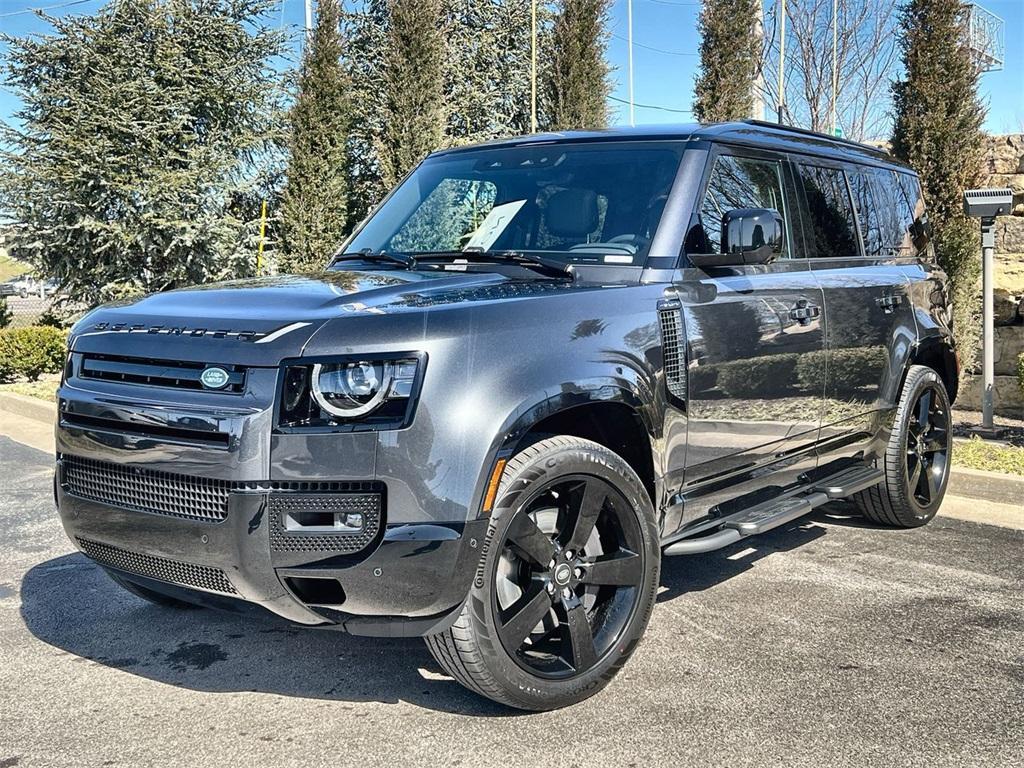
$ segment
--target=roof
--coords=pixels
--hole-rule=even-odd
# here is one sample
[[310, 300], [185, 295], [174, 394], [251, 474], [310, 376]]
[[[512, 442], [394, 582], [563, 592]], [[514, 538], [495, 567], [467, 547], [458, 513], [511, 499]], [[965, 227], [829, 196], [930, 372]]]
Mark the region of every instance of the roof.
[[551, 144], [651, 140], [675, 141], [714, 140], [775, 150], [797, 152], [847, 159], [855, 159], [906, 167], [883, 150], [877, 147], [800, 128], [752, 120], [738, 122], [671, 124], [629, 127], [618, 127], [600, 130], [574, 131], [543, 133], [498, 140], [439, 151], [436, 156], [476, 149]]

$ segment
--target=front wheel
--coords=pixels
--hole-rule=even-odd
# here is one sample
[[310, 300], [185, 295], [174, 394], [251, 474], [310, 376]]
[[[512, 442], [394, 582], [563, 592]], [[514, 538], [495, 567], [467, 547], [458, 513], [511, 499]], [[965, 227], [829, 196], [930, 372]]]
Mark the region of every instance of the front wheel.
[[660, 571], [659, 539], [650, 498], [633, 469], [619, 455], [592, 441], [568, 437], [555, 437], [535, 443], [512, 458], [506, 466], [481, 560], [466, 604], [451, 629], [425, 639], [434, 658], [457, 681], [473, 691], [504, 704], [524, 710], [550, 710], [577, 703], [601, 690], [628, 660], [646, 628], [655, 601]]

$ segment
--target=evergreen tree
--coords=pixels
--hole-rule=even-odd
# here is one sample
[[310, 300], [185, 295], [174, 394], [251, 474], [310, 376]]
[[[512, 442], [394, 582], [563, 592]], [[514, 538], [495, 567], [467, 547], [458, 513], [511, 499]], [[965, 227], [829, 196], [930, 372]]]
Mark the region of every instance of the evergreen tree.
[[759, 42], [755, 34], [755, 22], [761, 0], [705, 0], [699, 17], [698, 28], [701, 40], [699, 47], [700, 69], [695, 85], [694, 114], [698, 120], [705, 122], [717, 122], [749, 118], [753, 108], [753, 89], [760, 57]]
[[49, 19], [55, 34], [11, 39], [4, 63], [7, 84], [25, 105], [16, 113], [19, 124], [0, 127], [0, 207], [12, 217], [10, 254], [33, 265], [39, 273], [60, 278], [75, 298], [91, 304], [124, 293], [165, 289], [215, 278], [252, 273], [255, 266], [259, 208], [273, 164], [272, 146], [278, 135], [281, 91], [269, 61], [283, 52], [282, 37], [262, 24], [268, 0], [117, 0], [92, 15]]
[[298, 93], [290, 114], [289, 160], [288, 177], [282, 201], [282, 253], [278, 266], [280, 271], [295, 272], [316, 271], [324, 267], [329, 257], [342, 241], [346, 232], [347, 156], [347, 134], [349, 127], [349, 81], [342, 64], [343, 44], [340, 27], [340, 0], [319, 0], [317, 7], [317, 22], [304, 54], [298, 82]]
[[919, 171], [933, 229], [937, 260], [950, 277], [954, 307], [954, 326], [962, 365], [970, 368], [975, 360], [978, 334], [978, 281], [980, 269], [976, 224], [962, 213], [962, 191], [980, 183], [983, 149], [981, 128], [985, 111], [976, 93], [978, 76], [964, 38], [964, 7], [960, 0], [912, 0], [901, 9], [900, 24], [902, 31], [901, 47], [905, 78], [892, 86], [896, 116], [892, 144], [894, 154]]
[[610, 69], [605, 56], [608, 38], [607, 26], [611, 0], [559, 0], [553, 26], [551, 48], [551, 65], [546, 77], [550, 114], [550, 127], [555, 130], [592, 129], [606, 127], [608, 120], [607, 103], [611, 88], [609, 77]]
[[444, 96], [445, 27], [443, 23], [442, 0], [389, 0], [389, 15], [383, 74], [385, 121], [381, 138], [380, 160], [382, 177], [387, 187], [392, 186], [428, 154], [443, 145], [446, 120]]

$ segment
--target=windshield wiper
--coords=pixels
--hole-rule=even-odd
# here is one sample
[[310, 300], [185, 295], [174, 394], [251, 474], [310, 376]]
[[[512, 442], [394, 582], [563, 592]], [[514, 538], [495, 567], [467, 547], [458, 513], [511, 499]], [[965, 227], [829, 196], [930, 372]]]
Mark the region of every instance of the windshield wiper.
[[539, 255], [517, 251], [489, 251], [481, 249], [471, 249], [469, 250], [429, 252], [417, 254], [416, 261], [421, 262], [459, 258], [471, 263], [509, 263], [562, 277], [571, 276], [570, 264], [554, 259], [550, 259]]
[[359, 251], [337, 254], [331, 259], [329, 267], [343, 261], [361, 261], [399, 264], [407, 269], [413, 269], [416, 265], [416, 259], [410, 255], [398, 252], [374, 251], [368, 247]]

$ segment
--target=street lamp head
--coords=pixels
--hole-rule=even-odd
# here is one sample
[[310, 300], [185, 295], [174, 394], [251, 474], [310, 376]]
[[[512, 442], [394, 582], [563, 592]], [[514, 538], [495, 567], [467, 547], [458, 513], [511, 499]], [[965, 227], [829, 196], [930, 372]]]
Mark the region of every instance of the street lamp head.
[[985, 188], [964, 191], [964, 212], [968, 217], [992, 218], [999, 215], [1009, 215], [1012, 209], [1013, 191], [1008, 188]]

